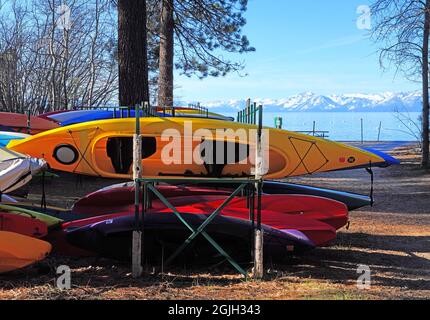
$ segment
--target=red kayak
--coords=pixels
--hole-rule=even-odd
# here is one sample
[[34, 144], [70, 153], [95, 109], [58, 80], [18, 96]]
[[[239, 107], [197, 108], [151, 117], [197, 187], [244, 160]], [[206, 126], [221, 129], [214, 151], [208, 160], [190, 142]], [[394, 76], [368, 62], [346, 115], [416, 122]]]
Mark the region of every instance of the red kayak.
[[[330, 244], [336, 237], [336, 230], [329, 225], [320, 221], [307, 217], [306, 214], [297, 215], [267, 210], [262, 210], [262, 224], [285, 231], [292, 230], [297, 230], [303, 233], [317, 246], [325, 246]], [[120, 210], [116, 209], [116, 213], [106, 214], [108, 210], [104, 210], [103, 215], [94, 216], [86, 219], [64, 223], [62, 226], [62, 231], [52, 234], [50, 238], [54, 244], [54, 248], [61, 253], [72, 255], [88, 255], [88, 253], [67, 244], [65, 237], [65, 231], [82, 227], [107, 220], [125, 216], [134, 215], [134, 207], [127, 205]], [[177, 206], [178, 211], [182, 213], [201, 214], [211, 214], [214, 209], [212, 206], [218, 202], [214, 201], [205, 206], [199, 205]], [[245, 208], [232, 208], [228, 207], [221, 212], [222, 215], [240, 219], [249, 220], [249, 210]], [[158, 202], [150, 212], [158, 212], [161, 214], [173, 214], [169, 209], [162, 209], [163, 205]], [[186, 202], [190, 200], [182, 198], [178, 198], [170, 199], [173, 203]], [[215, 198], [218, 196], [210, 196], [209, 197]]]
[[[348, 224], [348, 210], [345, 204], [334, 200], [314, 196], [300, 195], [262, 195], [262, 210], [274, 211], [290, 215], [302, 215], [314, 220], [323, 222], [338, 230]], [[134, 212], [134, 198], [130, 200], [130, 196], [135, 194], [131, 192], [124, 192], [123, 187], [102, 192], [98, 192], [91, 194], [77, 202], [72, 209], [72, 214], [88, 217], [118, 213], [123, 213]], [[221, 205], [227, 197], [227, 195], [222, 195], [223, 190], [211, 190], [215, 193], [219, 192], [219, 195], [206, 195], [202, 194], [198, 195], [198, 191], [205, 192], [205, 189], [195, 189], [195, 196], [185, 196], [169, 198], [170, 203], [176, 207], [188, 206], [192, 206], [199, 209], [203, 212], [213, 211]], [[229, 209], [247, 208], [247, 198], [236, 198], [231, 201], [227, 207]], [[176, 195], [178, 191], [166, 192], [166, 190], [178, 190], [178, 186], [169, 188], [159, 187], [163, 194]], [[159, 199], [153, 200], [153, 209], [162, 210], [166, 208]]]
[[[12, 129], [17, 132], [27, 133], [28, 121], [28, 116], [24, 114], [10, 113], [4, 112], [0, 112], [0, 125], [8, 127]], [[49, 130], [54, 129], [59, 127], [58, 123], [34, 116], [30, 116], [30, 134], [37, 134]]]
[[[124, 210], [125, 207], [130, 208], [134, 203], [134, 187], [126, 186], [121, 187], [107, 188], [97, 191], [86, 196], [76, 202], [72, 208], [72, 213], [85, 216], [91, 216], [118, 212], [118, 210]], [[167, 198], [177, 198], [172, 205], [181, 206], [206, 201], [213, 201], [227, 197], [231, 194], [231, 190], [193, 187], [171, 186], [157, 186], [157, 190], [164, 196]], [[154, 206], [159, 201], [158, 199], [154, 201]], [[179, 199], [183, 197], [183, 201]], [[161, 208], [165, 208], [163, 205]], [[215, 198], [211, 196], [216, 196]]]
[[[338, 230], [347, 225], [349, 220], [348, 214], [348, 210], [345, 204], [337, 201], [319, 197], [302, 195], [262, 195], [262, 209], [266, 211], [274, 211], [289, 215], [304, 216], [311, 219], [323, 222]], [[205, 202], [197, 203], [192, 206], [203, 211], [214, 210], [220, 206], [223, 202], [223, 200], [217, 200], [212, 202]], [[227, 208], [232, 210], [239, 209], [247, 209], [247, 198], [235, 198], [228, 204]]]
[[19, 234], [36, 238], [41, 238], [45, 237], [48, 233], [48, 229], [47, 225], [43, 222], [39, 220], [29, 217], [15, 214], [5, 213], [0, 212], [0, 231], [5, 231], [17, 233]]
[[[278, 211], [262, 210], [261, 214], [262, 224], [284, 231], [295, 230], [299, 231], [306, 235], [317, 247], [328, 246], [336, 237], [336, 229], [329, 225], [320, 221], [308, 217], [304, 215], [290, 215]], [[221, 211], [221, 215], [244, 220], [249, 220], [249, 209], [245, 208], [232, 208], [228, 207]], [[205, 206], [197, 207], [192, 205], [176, 208], [180, 213], [205, 214], [207, 215], [212, 213], [214, 209], [207, 206], [206, 209], [201, 209]], [[161, 212], [172, 213], [170, 209], [166, 209]]]

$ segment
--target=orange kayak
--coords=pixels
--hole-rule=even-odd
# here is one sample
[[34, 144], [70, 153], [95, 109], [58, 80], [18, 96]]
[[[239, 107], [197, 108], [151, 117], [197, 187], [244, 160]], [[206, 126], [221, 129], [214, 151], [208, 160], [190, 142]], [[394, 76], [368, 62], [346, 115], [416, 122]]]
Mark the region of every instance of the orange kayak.
[[[5, 112], [0, 112], [0, 125], [10, 128], [17, 132], [27, 133], [28, 123], [28, 116], [24, 114], [11, 113]], [[52, 121], [34, 116], [30, 116], [30, 134], [37, 134], [49, 130], [54, 129], [59, 127], [59, 125]]]
[[0, 274], [3, 273], [19, 269], [26, 267], [44, 259], [50, 252], [52, 248], [49, 243], [33, 238], [15, 233], [3, 231], [0, 231]]

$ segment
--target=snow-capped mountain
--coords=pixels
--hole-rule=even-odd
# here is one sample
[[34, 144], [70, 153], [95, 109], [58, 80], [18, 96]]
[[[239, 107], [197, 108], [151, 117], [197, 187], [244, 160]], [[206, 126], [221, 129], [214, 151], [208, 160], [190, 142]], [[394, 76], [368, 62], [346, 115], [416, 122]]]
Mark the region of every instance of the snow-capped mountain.
[[[324, 96], [315, 94], [311, 92], [307, 92], [282, 99], [264, 99], [258, 98], [253, 100], [264, 105], [266, 111], [271, 112], [346, 112], [383, 112], [406, 111], [411, 112], [420, 111], [422, 107], [422, 97], [420, 92], [413, 92], [399, 93], [387, 92], [379, 94], [348, 94]], [[227, 101], [214, 101], [201, 104], [213, 112], [235, 112], [244, 108], [246, 103], [245, 100], [229, 100]]]

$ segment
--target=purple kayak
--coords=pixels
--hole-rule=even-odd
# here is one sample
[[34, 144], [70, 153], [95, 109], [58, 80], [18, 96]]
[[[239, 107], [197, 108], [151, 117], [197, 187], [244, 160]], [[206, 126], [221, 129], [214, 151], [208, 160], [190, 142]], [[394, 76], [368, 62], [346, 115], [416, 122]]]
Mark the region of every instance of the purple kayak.
[[[103, 257], [126, 261], [131, 260], [131, 253], [132, 235], [134, 228], [134, 216], [127, 216], [102, 221], [76, 229], [66, 230], [67, 241], [71, 244], [82, 249], [96, 253]], [[173, 214], [153, 213], [147, 213], [145, 217], [144, 230], [144, 260], [149, 263], [159, 263], [166, 260], [191, 234], [190, 230]], [[247, 263], [251, 261], [252, 226], [249, 221], [222, 216], [217, 216], [205, 230], [232, 258], [241, 263]], [[315, 248], [314, 244], [302, 233], [298, 231], [279, 230], [263, 225], [264, 235], [264, 250], [266, 258], [280, 262], [293, 253], [299, 253]], [[193, 263], [210, 263], [222, 260], [223, 258], [202, 235], [199, 235], [187, 248], [179, 258], [182, 262]], [[183, 214], [184, 219], [196, 230], [208, 217], [207, 215]]]

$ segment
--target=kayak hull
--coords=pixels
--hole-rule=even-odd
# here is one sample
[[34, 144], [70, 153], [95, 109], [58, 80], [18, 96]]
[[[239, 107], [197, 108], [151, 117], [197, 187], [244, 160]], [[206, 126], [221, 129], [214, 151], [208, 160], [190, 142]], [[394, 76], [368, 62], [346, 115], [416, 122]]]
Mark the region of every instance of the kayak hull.
[[0, 231], [0, 273], [3, 273], [12, 271], [26, 267], [44, 259], [50, 252], [52, 248], [50, 244], [44, 241], [22, 235], [15, 233], [4, 231]]
[[[142, 118], [141, 123], [143, 152], [142, 173], [145, 177], [161, 176], [241, 177], [252, 175], [255, 156], [252, 151], [255, 147], [256, 126], [230, 122], [193, 118]], [[54, 130], [24, 140], [9, 142], [8, 148], [40, 158], [45, 157], [51, 168], [62, 171], [108, 178], [129, 179], [132, 175], [132, 141], [135, 124], [135, 119], [117, 119], [111, 120], [88, 122]], [[344, 169], [351, 169], [371, 164], [377, 165], [386, 162], [381, 157], [354, 147], [293, 132], [275, 129], [266, 129], [265, 136], [268, 141], [266, 179], [274, 179]], [[203, 149], [215, 157], [215, 145], [224, 143], [241, 151], [236, 153], [234, 158], [222, 161], [216, 165], [211, 164], [210, 156], [203, 156]], [[178, 153], [187, 150], [191, 159], [177, 159], [166, 155], [175, 148]], [[232, 137], [225, 133], [227, 127], [233, 133]], [[202, 145], [203, 133], [205, 138], [205, 145]], [[221, 130], [224, 134], [222, 138], [219, 137]], [[189, 142], [182, 141], [185, 136]], [[45, 147], [40, 151], [40, 144]], [[241, 135], [239, 142], [237, 133]]]
[[0, 125], [10, 128], [17, 132], [25, 133], [29, 133], [33, 135], [49, 130], [53, 129], [58, 128], [58, 124], [52, 121], [33, 116], [30, 117], [30, 132], [28, 132], [28, 116], [24, 114], [11, 113], [5, 112], [0, 112]]
[[[68, 231], [67, 239], [71, 244], [89, 251], [95, 252], [104, 257], [127, 261], [131, 260], [131, 239], [134, 228], [134, 217], [127, 216], [107, 220], [80, 228]], [[145, 217], [144, 232], [145, 240], [144, 259], [159, 263], [175, 251], [192, 233], [172, 214], [147, 213]], [[219, 216], [208, 227], [206, 231], [218, 243], [233, 257], [244, 264], [251, 261], [250, 253], [251, 233], [252, 228], [250, 222]], [[268, 256], [282, 260], [288, 252], [286, 248], [299, 252], [311, 249], [314, 245], [304, 234], [284, 232], [265, 226], [265, 251]], [[219, 253], [202, 237], [198, 237], [190, 246], [183, 256], [189, 262], [203, 261], [212, 262], [219, 259]], [[192, 214], [184, 214], [184, 219], [194, 228], [200, 226], [208, 216]]]
[[34, 218], [12, 214], [8, 213], [0, 212], [0, 231], [5, 231], [12, 232], [31, 237], [37, 238], [41, 238], [45, 237], [48, 233], [48, 229], [46, 224], [41, 221]]

